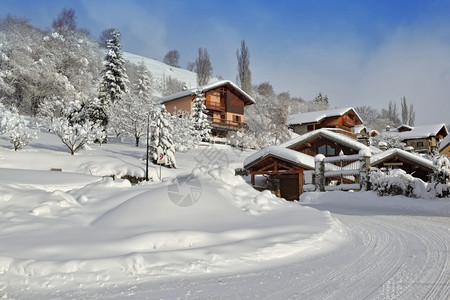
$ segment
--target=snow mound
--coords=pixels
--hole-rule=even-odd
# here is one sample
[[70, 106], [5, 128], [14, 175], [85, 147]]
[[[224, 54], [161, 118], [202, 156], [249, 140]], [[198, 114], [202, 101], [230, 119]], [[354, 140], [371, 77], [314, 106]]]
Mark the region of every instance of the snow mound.
[[0, 186], [6, 196], [0, 203], [0, 239], [8, 237], [8, 245], [0, 244], [0, 279], [4, 278], [10, 286], [22, 281], [36, 287], [64, 286], [79, 283], [86, 287], [100, 283], [111, 285], [131, 279], [148, 280], [158, 277], [236, 272], [264, 266], [286, 263], [333, 249], [345, 240], [342, 228], [327, 212], [322, 212], [277, 198], [269, 192], [257, 192], [240, 177], [234, 176], [234, 169], [226, 167], [197, 167], [189, 174], [158, 184], [144, 184], [132, 188], [125, 180], [116, 184], [110, 179], [105, 179], [89, 184], [79, 190], [50, 192], [31, 188], [27, 189], [10, 186]]

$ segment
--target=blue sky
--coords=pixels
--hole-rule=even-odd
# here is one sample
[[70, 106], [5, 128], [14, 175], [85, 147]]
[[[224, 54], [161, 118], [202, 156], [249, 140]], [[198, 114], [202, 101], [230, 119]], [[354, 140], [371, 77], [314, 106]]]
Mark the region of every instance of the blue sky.
[[98, 37], [102, 30], [111, 27], [118, 28], [122, 33], [123, 50], [161, 60], [168, 50], [177, 49], [180, 53], [182, 66], [195, 59], [199, 46], [208, 49], [215, 74], [234, 81], [236, 74], [236, 52], [241, 40], [245, 39], [250, 51], [253, 83], [271, 82], [277, 92], [289, 91], [291, 95], [311, 100], [319, 91], [329, 96], [332, 107], [370, 105], [378, 109], [386, 107], [390, 99], [399, 103], [401, 97], [406, 96], [408, 102], [414, 104], [416, 111], [416, 124], [450, 123], [450, 4], [450, 0], [410, 1], [359, 0], [333, 1], [271, 1], [259, 0], [235, 1], [217, 1], [71, 0], [42, 0], [38, 1], [0, 0], [0, 15], [4, 17], [8, 13], [30, 19], [31, 23], [44, 29], [50, 27], [52, 21], [64, 7], [75, 8], [78, 26], [89, 30], [94, 37]]

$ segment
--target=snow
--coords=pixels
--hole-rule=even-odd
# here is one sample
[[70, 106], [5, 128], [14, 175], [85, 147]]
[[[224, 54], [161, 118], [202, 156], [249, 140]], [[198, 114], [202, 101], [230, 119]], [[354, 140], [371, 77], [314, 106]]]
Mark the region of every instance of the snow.
[[[13, 151], [6, 136], [0, 136], [0, 298], [55, 299], [80, 298], [258, 298], [303, 298], [313, 295], [318, 298], [404, 298], [432, 296], [445, 299], [448, 292], [449, 273], [444, 269], [448, 258], [450, 203], [447, 199], [423, 200], [400, 196], [378, 198], [374, 192], [335, 192], [303, 194], [300, 202], [286, 202], [267, 191], [258, 192], [234, 172], [254, 151], [243, 151], [223, 145], [202, 144], [199, 148], [177, 154], [178, 169], [162, 168], [162, 181], [157, 180], [160, 169], [151, 163], [150, 176], [156, 180], [132, 186], [130, 182], [119, 178], [124, 175], [144, 176], [145, 144], [134, 148], [134, 140], [109, 139], [108, 144], [96, 145], [81, 149], [72, 156], [56, 136], [41, 130], [39, 137], [22, 150]], [[293, 159], [305, 158], [294, 155], [290, 149], [275, 147], [272, 152]], [[60, 172], [50, 171], [51, 168], [62, 168]], [[309, 157], [312, 167], [315, 158]]]
[[282, 147], [278, 146], [268, 146], [264, 148], [246, 158], [244, 162], [244, 167], [246, 168], [252, 164], [263, 159], [268, 156], [273, 156], [293, 163], [302, 165], [308, 168], [315, 169], [314, 157], [303, 153]]
[[329, 117], [333, 117], [342, 116], [350, 111], [351, 111], [357, 116], [361, 123], [363, 123], [363, 121], [352, 107], [346, 108], [339, 108], [328, 110], [309, 112], [290, 115], [288, 118], [288, 125], [299, 125], [307, 123], [316, 123], [324, 119]]
[[[268, 191], [258, 192], [240, 177], [234, 176], [234, 168], [242, 165], [244, 158], [253, 152], [236, 150], [224, 145], [205, 145], [177, 156], [180, 160], [179, 169], [163, 169], [162, 182], [155, 181], [132, 186], [129, 181], [117, 178], [124, 175], [143, 175], [145, 147], [134, 147], [132, 138], [129, 145], [110, 139], [108, 144], [90, 146], [71, 156], [55, 135], [42, 130], [38, 138], [23, 150], [15, 152], [11, 149], [6, 138], [0, 137], [0, 290], [4, 297], [43, 297], [59, 291], [72, 291], [124, 285], [131, 281], [150, 282], [167, 278], [246, 272], [287, 262], [300, 256], [305, 257], [329, 251], [345, 241], [340, 225], [329, 214], [277, 198]], [[158, 168], [151, 164], [151, 175], [157, 179]], [[115, 179], [101, 176], [116, 175]], [[62, 171], [49, 171], [60, 167]]]
[[126, 52], [123, 52], [123, 57], [124, 59], [136, 64], [143, 62], [150, 72], [153, 78], [166, 78], [170, 77], [175, 78], [180, 81], [185, 83], [188, 88], [193, 88], [197, 86], [197, 76], [195, 72], [192, 72], [185, 69], [173, 67], [156, 60], [149, 58]]

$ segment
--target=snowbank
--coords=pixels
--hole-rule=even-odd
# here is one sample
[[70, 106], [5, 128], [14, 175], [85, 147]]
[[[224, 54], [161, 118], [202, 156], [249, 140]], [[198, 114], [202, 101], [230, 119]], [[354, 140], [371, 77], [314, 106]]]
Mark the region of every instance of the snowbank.
[[[0, 184], [0, 279], [11, 288], [18, 288], [23, 284], [33, 288], [73, 288], [80, 285], [85, 286], [111, 285], [131, 280], [147, 280], [169, 276], [194, 275], [209, 273], [223, 273], [254, 269], [299, 259], [333, 249], [345, 240], [342, 228], [327, 212], [322, 212], [277, 198], [268, 192], [260, 193], [249, 186], [242, 178], [234, 176], [234, 170], [226, 166], [195, 168], [191, 174], [168, 180], [160, 184], [142, 184], [132, 188], [128, 181], [114, 181], [110, 178], [98, 180], [79, 188], [64, 191], [58, 190], [50, 192], [32, 185]], [[62, 181], [69, 180], [70, 174], [60, 173]], [[6, 173], [0, 173], [3, 180]]]

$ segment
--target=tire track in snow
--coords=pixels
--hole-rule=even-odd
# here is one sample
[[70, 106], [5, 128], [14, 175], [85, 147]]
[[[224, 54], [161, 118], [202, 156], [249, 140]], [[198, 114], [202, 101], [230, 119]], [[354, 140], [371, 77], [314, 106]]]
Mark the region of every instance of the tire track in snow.
[[[315, 274], [316, 281], [303, 285], [300, 291], [291, 298], [326, 299], [342, 299], [346, 298], [371, 299], [447, 299], [449, 295], [449, 285], [450, 277], [448, 263], [448, 246], [450, 237], [447, 229], [450, 224], [448, 218], [429, 218], [410, 216], [352, 216], [340, 215], [336, 217], [348, 227], [354, 238], [352, 247], [345, 247], [323, 260], [322, 264], [329, 264], [330, 271], [325, 274]], [[354, 246], [359, 244], [363, 247]]]

